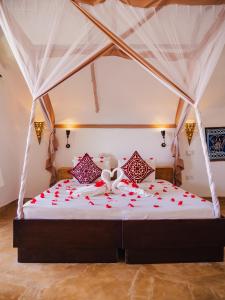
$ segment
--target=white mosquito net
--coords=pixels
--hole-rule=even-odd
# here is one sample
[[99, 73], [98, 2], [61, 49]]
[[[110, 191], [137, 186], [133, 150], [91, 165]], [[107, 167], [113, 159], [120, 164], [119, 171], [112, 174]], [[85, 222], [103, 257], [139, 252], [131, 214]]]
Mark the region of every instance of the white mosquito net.
[[[178, 159], [178, 137], [180, 129], [191, 106], [194, 107], [204, 154], [213, 202], [215, 216], [220, 217], [219, 203], [216, 195], [205, 142], [198, 105], [208, 82], [224, 46], [225, 38], [225, 6], [224, 1], [202, 0], [171, 1], [133, 0], [85, 0], [81, 1], [69, 0], [2, 0], [0, 8], [0, 23], [30, 90], [34, 100], [42, 96], [55, 86], [76, 72], [85, 64], [93, 61], [99, 54], [103, 54], [115, 45], [131, 58], [138, 62], [143, 68], [187, 102], [175, 134], [174, 148]], [[22, 218], [22, 208], [26, 177], [26, 171], [34, 112], [34, 105], [33, 103], [30, 121], [26, 151], [19, 198], [18, 217]]]

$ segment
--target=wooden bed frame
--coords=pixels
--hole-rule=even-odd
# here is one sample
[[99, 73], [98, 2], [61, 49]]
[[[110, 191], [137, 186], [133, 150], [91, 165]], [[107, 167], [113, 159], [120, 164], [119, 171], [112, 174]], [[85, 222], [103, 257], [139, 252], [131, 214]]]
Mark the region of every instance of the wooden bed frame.
[[[218, 219], [187, 219], [165, 220], [129, 220], [125, 221], [119, 220], [45, 220], [41, 219], [37, 220], [23, 220], [14, 219], [13, 228], [13, 246], [18, 248], [18, 262], [52, 262], [56, 263], [81, 262], [116, 262], [120, 260], [119, 253], [125, 252], [125, 263], [162, 263], [185, 262], [202, 262], [223, 261], [224, 257], [225, 235], [225, 219], [222, 217]], [[156, 168], [156, 178], [167, 180], [173, 182], [173, 168]], [[58, 180], [68, 178], [68, 168], [62, 168], [58, 170]]]

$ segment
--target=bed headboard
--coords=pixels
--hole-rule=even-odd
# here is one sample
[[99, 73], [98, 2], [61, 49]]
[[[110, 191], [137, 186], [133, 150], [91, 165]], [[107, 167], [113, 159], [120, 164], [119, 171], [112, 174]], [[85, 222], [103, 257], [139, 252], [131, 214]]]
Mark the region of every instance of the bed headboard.
[[[168, 181], [172, 183], [173, 183], [174, 174], [173, 169], [174, 168], [168, 167], [159, 167], [161, 168], [156, 168], [156, 179], [163, 179]], [[74, 177], [67, 171], [71, 170], [71, 167], [62, 167], [57, 170], [57, 177], [58, 181], [60, 180], [67, 179], [71, 179]]]

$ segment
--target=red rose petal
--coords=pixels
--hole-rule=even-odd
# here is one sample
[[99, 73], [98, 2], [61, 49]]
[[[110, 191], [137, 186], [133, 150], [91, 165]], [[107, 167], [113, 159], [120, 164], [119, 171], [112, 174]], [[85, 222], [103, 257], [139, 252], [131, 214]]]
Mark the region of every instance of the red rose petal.
[[179, 201], [178, 204], [178, 206], [181, 206], [183, 203], [183, 201]]
[[106, 204], [106, 208], [112, 208], [112, 206], [108, 204]]
[[135, 199], [130, 199], [130, 201], [134, 202], [135, 201], [137, 200]]
[[159, 195], [159, 192], [155, 192], [154, 195]]
[[52, 202], [52, 205], [57, 205], [57, 203], [56, 202]]
[[40, 196], [41, 198], [45, 198], [45, 197], [44, 193], [41, 193]]
[[89, 201], [89, 204], [94, 205], [94, 202], [93, 201]]
[[171, 198], [171, 202], [175, 202], [175, 198]]
[[206, 199], [201, 199], [202, 202], [206, 202]]
[[140, 194], [139, 196], [138, 194], [137, 198], [141, 198]]
[[102, 180], [98, 181], [95, 183], [96, 188], [97, 187], [101, 187], [105, 185], [105, 182]]
[[121, 182], [127, 184], [127, 185], [131, 182], [127, 179], [122, 179]]
[[191, 196], [191, 198], [195, 198], [196, 197], [193, 193]]
[[132, 192], [127, 193], [130, 195], [134, 195], [136, 193]]
[[37, 201], [34, 197], [31, 201], [31, 204], [35, 204]]
[[160, 197], [156, 198], [159, 200], [162, 200], [162, 198]]
[[47, 193], [50, 193], [50, 190], [47, 190]]
[[158, 205], [153, 205], [154, 208], [158, 208], [160, 206]]
[[133, 208], [135, 206], [131, 203], [129, 203], [128, 206]]
[[125, 197], [126, 197], [126, 194], [123, 194], [120, 196]]
[[90, 198], [87, 194], [87, 196], [85, 196], [85, 200], [90, 200]]
[[103, 194], [107, 197], [109, 196], [109, 193], [107, 193]]
[[132, 187], [135, 188], [139, 188], [139, 187], [136, 183], [132, 183]]

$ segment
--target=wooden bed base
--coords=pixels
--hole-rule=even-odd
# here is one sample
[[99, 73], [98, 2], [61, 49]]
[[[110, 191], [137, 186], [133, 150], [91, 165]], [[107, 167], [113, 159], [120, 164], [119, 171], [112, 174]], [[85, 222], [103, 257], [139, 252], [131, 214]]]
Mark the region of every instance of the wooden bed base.
[[14, 224], [13, 246], [18, 248], [18, 261], [21, 262], [83, 262], [118, 262], [118, 249], [122, 247], [122, 221], [106, 220], [22, 220], [14, 219]]
[[[224, 257], [225, 235], [225, 218], [217, 219], [196, 219], [156, 220], [84, 220], [14, 220], [13, 237], [13, 246], [18, 248], [18, 262], [52, 262], [56, 263], [81, 262], [116, 262], [120, 260], [119, 254], [121, 251], [125, 252], [125, 263], [163, 263], [186, 262], [200, 262], [223, 261]], [[173, 168], [156, 168], [156, 178], [173, 181]], [[58, 180], [68, 178], [68, 168], [62, 168], [58, 170]]]
[[14, 219], [14, 247], [18, 247], [18, 262], [52, 262], [56, 263], [83, 262], [115, 262], [119, 261], [119, 249], [125, 250], [125, 262], [130, 264], [139, 263], [164, 263], [187, 262], [202, 262], [223, 261], [224, 257], [223, 247], [225, 246], [225, 218], [220, 219], [156, 220], [130, 220], [126, 221], [116, 220], [22, 220]]

